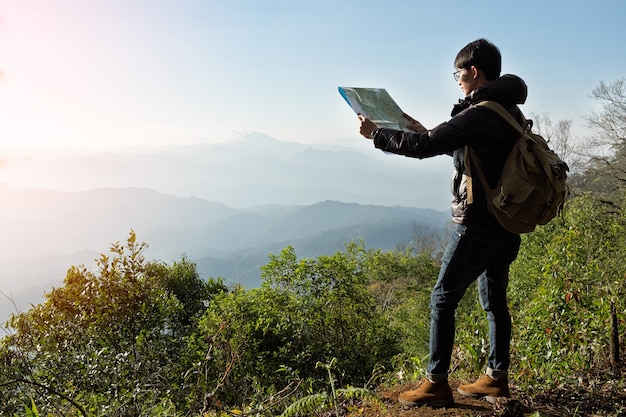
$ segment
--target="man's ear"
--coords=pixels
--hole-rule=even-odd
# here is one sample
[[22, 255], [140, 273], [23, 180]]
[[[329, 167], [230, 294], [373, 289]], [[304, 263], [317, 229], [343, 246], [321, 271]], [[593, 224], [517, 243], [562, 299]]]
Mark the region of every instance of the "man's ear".
[[481, 85], [485, 83], [489, 82], [483, 70], [481, 70], [474, 66], [471, 66], [469, 70], [473, 80], [475, 80]]
[[475, 66], [471, 66], [469, 69], [470, 73], [471, 73], [472, 79], [477, 79], [479, 78], [482, 71], [476, 67]]

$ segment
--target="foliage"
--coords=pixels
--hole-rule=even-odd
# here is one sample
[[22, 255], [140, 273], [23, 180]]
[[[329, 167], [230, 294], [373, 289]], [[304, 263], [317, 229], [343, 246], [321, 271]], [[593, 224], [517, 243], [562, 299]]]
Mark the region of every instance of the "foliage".
[[[294, 247], [287, 247], [278, 255], [271, 254], [262, 270], [263, 282], [259, 288], [225, 287], [221, 280], [201, 280], [193, 263], [185, 258], [170, 265], [145, 261], [142, 254], [146, 243], [138, 243], [132, 231], [125, 244], [115, 243], [108, 254], [99, 256], [96, 272], [81, 266], [68, 269], [63, 287], [51, 289], [44, 302], [10, 319], [10, 333], [0, 341], [0, 396], [4, 401], [1, 411], [8, 415], [111, 415], [208, 415], [211, 411], [264, 416], [339, 412], [338, 406], [352, 400], [376, 400], [371, 387], [420, 377], [427, 360], [430, 292], [441, 263], [434, 257], [441, 245], [431, 233], [414, 233], [426, 242], [412, 242], [395, 251], [365, 250], [361, 244], [348, 243], [344, 251], [314, 259], [298, 259]], [[620, 315], [625, 311], [626, 275], [626, 204], [615, 196], [609, 205], [594, 193], [572, 198], [562, 216], [524, 236], [520, 254], [512, 266], [508, 297], [513, 323], [511, 378], [530, 391], [584, 381], [580, 373], [600, 372], [610, 377], [615, 367], [608, 361], [612, 303]], [[487, 323], [473, 285], [458, 307], [453, 370], [475, 375], [484, 369], [488, 347]]]
[[624, 210], [606, 212], [606, 206], [591, 198], [585, 197], [572, 201], [561, 221], [554, 222], [525, 238], [520, 259], [513, 272], [517, 285], [514, 289], [518, 311], [514, 313], [517, 333], [513, 348], [519, 361], [519, 372], [549, 380], [607, 364], [610, 323], [610, 302], [615, 302], [619, 311], [624, 311], [625, 275], [624, 267], [626, 222]]
[[428, 354], [428, 344], [430, 320], [430, 290], [436, 280], [440, 266], [438, 261], [432, 258], [428, 252], [421, 252], [413, 255], [413, 249], [409, 248], [402, 251], [372, 251], [363, 263], [371, 283], [369, 287], [376, 299], [377, 304], [382, 310], [392, 325], [401, 335], [402, 351], [405, 356], [412, 357], [422, 357]]
[[207, 381], [220, 380], [219, 390], [214, 392], [220, 402], [247, 404], [254, 403], [261, 394], [268, 396], [288, 386], [290, 378], [302, 386], [307, 379], [312, 390], [319, 387], [323, 378], [315, 364], [337, 357], [337, 367], [343, 371], [338, 377], [340, 385], [366, 383], [378, 365], [388, 366], [392, 357], [400, 352], [399, 335], [389, 324], [389, 320], [378, 306], [369, 288], [370, 281], [364, 267], [369, 254], [357, 244], [350, 244], [345, 251], [315, 259], [298, 259], [292, 246], [285, 248], [280, 255], [270, 255], [270, 261], [263, 269], [264, 281], [260, 288], [250, 289], [237, 288], [214, 299], [199, 324], [199, 337], [194, 348], [202, 352], [210, 352], [211, 370], [207, 361], [204, 374], [209, 375]]
[[166, 397], [166, 407], [174, 406], [186, 389], [178, 381], [178, 375], [189, 366], [185, 361], [185, 340], [190, 330], [190, 321], [201, 312], [197, 305], [208, 301], [209, 290], [199, 291], [197, 295], [178, 298], [180, 288], [187, 286], [201, 287], [205, 285], [197, 276], [194, 265], [185, 260], [170, 267], [155, 264], [146, 265], [142, 253], [147, 244], [138, 242], [132, 231], [125, 245], [116, 242], [111, 248], [111, 255], [102, 255], [97, 261], [98, 270], [93, 272], [84, 267], [71, 267], [68, 271], [63, 286], [49, 292], [44, 303], [34, 306], [27, 312], [11, 317], [10, 326], [15, 332], [2, 340], [0, 355], [5, 364], [1, 372], [0, 395], [8, 400], [3, 411], [14, 412], [30, 397], [36, 398], [42, 415], [54, 410], [62, 414], [113, 414], [140, 415], [145, 405], [159, 403]]
[[333, 408], [336, 417], [340, 416], [339, 408], [341, 399], [349, 400], [354, 399], [368, 399], [384, 410], [386, 409], [384, 403], [371, 391], [367, 389], [351, 387], [343, 389], [335, 389], [335, 380], [332, 373], [332, 369], [336, 362], [336, 358], [333, 358], [329, 364], [316, 363], [316, 367], [326, 369], [328, 374], [328, 379], [331, 390], [330, 394], [325, 391], [303, 397], [299, 399], [285, 409], [285, 410], [279, 417], [292, 417], [300, 415], [317, 415], [321, 412], [326, 412], [328, 408]]

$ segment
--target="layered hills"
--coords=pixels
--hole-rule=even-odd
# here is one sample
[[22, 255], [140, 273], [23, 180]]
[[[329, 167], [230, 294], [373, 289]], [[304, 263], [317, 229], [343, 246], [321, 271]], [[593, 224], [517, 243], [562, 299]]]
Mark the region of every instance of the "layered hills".
[[[112, 151], [16, 152], [2, 159], [0, 167], [0, 194], [2, 205], [0, 248], [0, 291], [12, 297], [18, 308], [26, 308], [52, 286], [61, 285], [66, 269], [73, 265], [93, 266], [95, 257], [107, 251], [111, 243], [125, 240], [132, 228], [140, 241], [149, 243], [146, 258], [170, 262], [185, 256], [196, 263], [203, 277], [222, 277], [229, 283], [240, 282], [247, 286], [259, 285], [260, 266], [266, 263], [268, 255], [291, 245], [300, 257], [313, 257], [341, 250], [348, 241], [359, 241], [369, 248], [389, 249], [409, 240], [417, 227], [441, 228], [448, 222], [450, 159], [444, 156], [422, 161], [383, 154], [364, 141], [365, 146], [311, 145], [280, 141], [260, 135], [253, 134], [220, 143], [128, 149]], [[6, 298], [0, 296], [0, 319], [16, 308]]]

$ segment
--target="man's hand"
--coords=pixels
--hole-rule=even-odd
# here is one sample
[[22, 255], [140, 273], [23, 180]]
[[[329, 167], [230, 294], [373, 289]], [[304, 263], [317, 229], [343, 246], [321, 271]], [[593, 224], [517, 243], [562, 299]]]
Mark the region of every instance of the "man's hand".
[[358, 114], [358, 118], [360, 121], [360, 134], [366, 138], [369, 139], [373, 139], [373, 133], [378, 127], [375, 123], [368, 119], [363, 115], [362, 114]]
[[407, 119], [409, 123], [408, 122], [407, 128], [417, 133], [423, 133], [427, 131], [429, 129], [427, 129], [418, 121], [414, 119], [406, 113], [402, 113], [402, 116], [406, 119]]

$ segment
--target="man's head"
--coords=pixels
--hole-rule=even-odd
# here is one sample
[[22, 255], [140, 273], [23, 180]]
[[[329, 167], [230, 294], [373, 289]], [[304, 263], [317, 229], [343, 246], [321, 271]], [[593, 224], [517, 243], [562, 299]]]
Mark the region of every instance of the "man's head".
[[479, 39], [470, 43], [460, 50], [455, 59], [454, 66], [458, 69], [471, 68], [469, 67], [474, 66], [478, 69], [483, 71], [487, 80], [491, 81], [496, 79], [500, 76], [501, 68], [501, 55], [499, 49], [493, 44], [485, 39]]
[[501, 55], [499, 49], [492, 43], [484, 39], [479, 39], [468, 44], [460, 50], [455, 59], [454, 65], [457, 70], [454, 77], [458, 81], [467, 96], [474, 90], [485, 83], [496, 79], [500, 76], [501, 68]]

